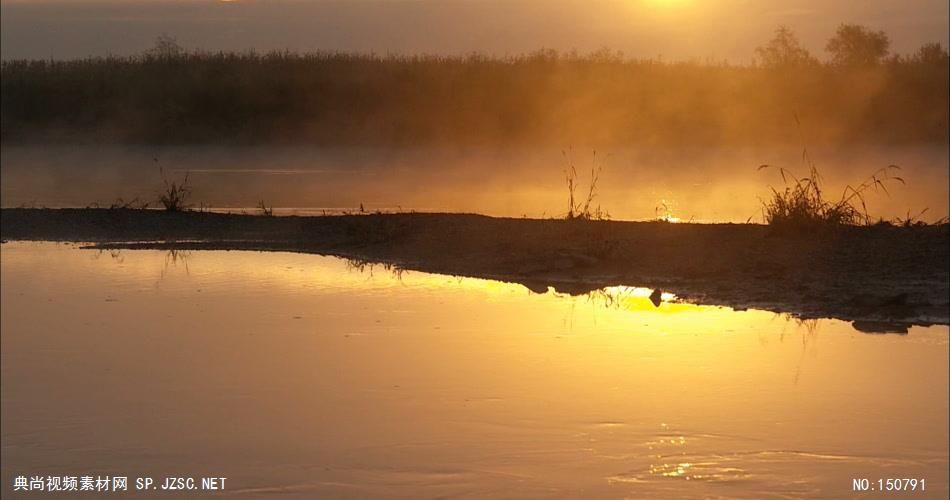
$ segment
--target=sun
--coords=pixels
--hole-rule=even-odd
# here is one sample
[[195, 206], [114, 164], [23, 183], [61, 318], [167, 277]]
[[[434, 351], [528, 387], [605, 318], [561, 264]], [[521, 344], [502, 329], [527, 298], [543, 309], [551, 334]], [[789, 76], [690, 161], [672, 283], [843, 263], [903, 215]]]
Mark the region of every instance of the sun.
[[631, 13], [640, 16], [644, 16], [665, 22], [677, 20], [681, 20], [684, 16], [689, 17], [698, 16], [708, 10], [708, 5], [698, 0], [635, 0], [629, 3]]
[[654, 9], [665, 9], [665, 10], [686, 8], [694, 4], [694, 0], [641, 0], [641, 4], [642, 6]]

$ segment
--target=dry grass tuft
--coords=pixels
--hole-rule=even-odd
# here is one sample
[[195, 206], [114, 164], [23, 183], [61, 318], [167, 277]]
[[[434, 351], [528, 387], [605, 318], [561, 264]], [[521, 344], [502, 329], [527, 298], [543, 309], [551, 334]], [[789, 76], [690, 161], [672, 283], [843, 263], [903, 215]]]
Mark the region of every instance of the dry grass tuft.
[[269, 207], [265, 204], [264, 199], [260, 200], [257, 208], [259, 209], [262, 216], [270, 217], [274, 215], [273, 206]]
[[160, 170], [164, 186], [164, 190], [160, 195], [159, 200], [166, 211], [173, 212], [179, 212], [187, 210], [190, 206], [187, 201], [191, 194], [191, 190], [188, 184], [189, 175], [186, 173], [182, 181], [178, 182], [173, 179], [170, 182], [163, 169]]
[[[770, 225], [796, 231], [808, 231], [817, 229], [859, 225], [871, 225], [871, 218], [867, 210], [866, 195], [873, 191], [882, 191], [888, 195], [887, 184], [891, 182], [905, 183], [904, 179], [894, 174], [901, 168], [892, 164], [875, 171], [860, 184], [846, 186], [840, 197], [834, 201], [828, 199], [823, 184], [823, 179], [809, 153], [802, 133], [800, 120], [796, 114], [795, 121], [803, 144], [802, 161], [808, 168], [808, 176], [798, 177], [785, 168], [777, 167], [784, 184], [784, 189], [780, 190], [771, 187], [772, 197], [763, 203], [763, 219]], [[770, 165], [759, 165], [758, 170], [774, 168]]]
[[[788, 170], [780, 167], [778, 169], [785, 185], [783, 190], [772, 188], [772, 198], [763, 202], [763, 215], [766, 222], [771, 225], [797, 229], [811, 229], [849, 225], [870, 225], [871, 221], [866, 202], [866, 195], [873, 191], [882, 191], [888, 193], [886, 183], [891, 182], [905, 183], [903, 179], [893, 174], [901, 168], [893, 164], [877, 170], [861, 183], [855, 186], [847, 185], [838, 200], [831, 201], [827, 198], [822, 183], [822, 178], [815, 165], [810, 165], [808, 175], [800, 178]], [[759, 170], [772, 167], [769, 165], [760, 165]]]
[[569, 220], [606, 220], [610, 218], [609, 213], [598, 204], [595, 208], [592, 203], [597, 196], [597, 184], [607, 158], [603, 157], [599, 162], [596, 149], [592, 155], [590, 178], [586, 195], [583, 199], [579, 197], [577, 191], [580, 186], [579, 178], [573, 155], [573, 148], [562, 152], [566, 163], [564, 174], [569, 197], [568, 202], [569, 208], [565, 218]]

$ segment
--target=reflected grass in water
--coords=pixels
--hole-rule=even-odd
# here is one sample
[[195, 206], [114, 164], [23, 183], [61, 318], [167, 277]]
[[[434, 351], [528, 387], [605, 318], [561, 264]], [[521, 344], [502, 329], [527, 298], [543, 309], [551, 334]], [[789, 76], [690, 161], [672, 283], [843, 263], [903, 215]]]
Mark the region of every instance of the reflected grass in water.
[[[838, 320], [803, 324], [767, 313], [669, 303], [654, 308], [644, 290], [619, 288], [622, 308], [582, 296], [533, 294], [520, 285], [419, 273], [361, 272], [340, 259], [288, 253], [191, 251], [185, 266], [169, 264], [166, 251], [123, 251], [119, 260], [61, 244], [8, 243], [2, 246], [3, 466], [4, 477], [24, 468], [38, 471], [82, 467], [183, 473], [195, 463], [234, 478], [234, 492], [282, 492], [289, 497], [489, 495], [504, 490], [516, 496], [695, 497], [715, 488], [720, 495], [755, 497], [778, 490], [790, 496], [837, 496], [853, 473], [926, 475], [937, 496], [946, 493], [946, 431], [947, 327], [914, 328], [908, 336], [865, 336]], [[573, 308], [571, 326], [560, 319]]]

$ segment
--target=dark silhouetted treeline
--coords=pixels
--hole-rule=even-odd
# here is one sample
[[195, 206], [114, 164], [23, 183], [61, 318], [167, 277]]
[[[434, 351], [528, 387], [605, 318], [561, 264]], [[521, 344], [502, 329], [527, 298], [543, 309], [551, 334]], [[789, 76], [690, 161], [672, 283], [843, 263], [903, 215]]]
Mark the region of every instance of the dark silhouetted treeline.
[[61, 139], [145, 143], [302, 143], [320, 145], [506, 145], [689, 146], [799, 143], [793, 115], [800, 116], [808, 140], [817, 143], [948, 144], [948, 54], [933, 43], [908, 56], [888, 56], [879, 34], [843, 25], [837, 36], [868, 37], [861, 49], [841, 52], [855, 43], [829, 42], [830, 62], [822, 63], [802, 49], [787, 28], [779, 28], [775, 39], [759, 49], [756, 65], [630, 60], [608, 50], [582, 56], [544, 51], [517, 57], [376, 56], [333, 53], [187, 53], [169, 39], [160, 39], [155, 49], [140, 56], [61, 61], [15, 60], [2, 62], [2, 138], [5, 142]]

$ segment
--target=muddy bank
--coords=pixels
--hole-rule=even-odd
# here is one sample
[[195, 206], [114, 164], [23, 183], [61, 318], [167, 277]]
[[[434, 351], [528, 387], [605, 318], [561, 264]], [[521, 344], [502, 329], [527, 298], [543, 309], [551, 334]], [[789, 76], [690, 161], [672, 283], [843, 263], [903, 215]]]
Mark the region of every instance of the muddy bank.
[[406, 213], [316, 217], [274, 217], [193, 212], [171, 213], [152, 210], [98, 209], [2, 209], [0, 235], [5, 240], [45, 240], [90, 242], [108, 248], [240, 249], [307, 252], [341, 256], [359, 261], [389, 263], [404, 269], [495, 279], [519, 283], [541, 293], [550, 286], [561, 292], [579, 294], [615, 284], [664, 289], [686, 301], [737, 308], [756, 308], [791, 314], [803, 318], [828, 317], [852, 321], [859, 330], [879, 332], [903, 332], [912, 324], [948, 324], [948, 283], [950, 279], [950, 249], [948, 225], [906, 228], [883, 226], [844, 229], [830, 233], [799, 235], [779, 234], [766, 226], [751, 224], [674, 224], [659, 222], [579, 221], [495, 218], [476, 215]]

